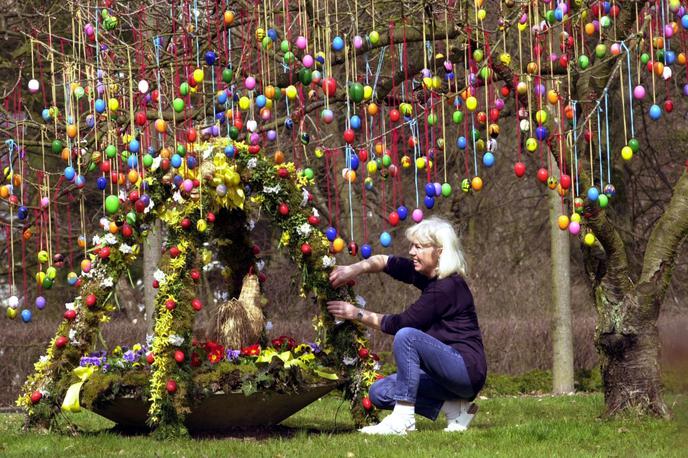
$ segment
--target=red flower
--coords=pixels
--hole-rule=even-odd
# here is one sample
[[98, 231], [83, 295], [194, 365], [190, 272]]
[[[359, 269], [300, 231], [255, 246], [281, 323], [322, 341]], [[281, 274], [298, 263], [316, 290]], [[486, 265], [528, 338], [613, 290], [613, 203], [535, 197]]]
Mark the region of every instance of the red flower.
[[211, 364], [215, 364], [221, 361], [223, 357], [223, 351], [216, 350], [208, 353], [207, 357]]
[[193, 367], [199, 367], [201, 364], [201, 360], [198, 354], [199, 353], [193, 352], [191, 358], [190, 365]]
[[286, 349], [291, 350], [296, 347], [296, 341], [292, 338], [284, 335], [270, 341], [275, 348], [286, 347]]
[[244, 356], [256, 356], [260, 355], [261, 349], [260, 345], [259, 344], [255, 344], [250, 346], [242, 348], [241, 351], [241, 355]]

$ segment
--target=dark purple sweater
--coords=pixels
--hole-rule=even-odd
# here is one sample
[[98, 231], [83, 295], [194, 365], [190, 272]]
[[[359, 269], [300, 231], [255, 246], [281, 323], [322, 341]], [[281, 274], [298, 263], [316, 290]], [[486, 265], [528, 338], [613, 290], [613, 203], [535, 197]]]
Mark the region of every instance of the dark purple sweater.
[[481, 335], [472, 295], [464, 279], [458, 273], [442, 279], [427, 277], [415, 271], [412, 260], [401, 257], [389, 256], [384, 271], [395, 279], [415, 286], [421, 290], [421, 296], [402, 313], [384, 315], [381, 322], [381, 331], [393, 335], [403, 327], [411, 327], [422, 331], [459, 351], [463, 358], [476, 396], [485, 383], [487, 367]]

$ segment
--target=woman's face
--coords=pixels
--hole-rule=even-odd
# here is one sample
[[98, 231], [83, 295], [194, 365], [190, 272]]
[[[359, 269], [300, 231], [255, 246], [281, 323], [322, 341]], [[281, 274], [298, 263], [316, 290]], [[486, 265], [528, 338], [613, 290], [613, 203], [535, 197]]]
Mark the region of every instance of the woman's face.
[[435, 276], [438, 265], [439, 257], [442, 249], [426, 244], [422, 244], [415, 240], [413, 240], [410, 245], [409, 254], [413, 262], [416, 271], [426, 276], [431, 278]]

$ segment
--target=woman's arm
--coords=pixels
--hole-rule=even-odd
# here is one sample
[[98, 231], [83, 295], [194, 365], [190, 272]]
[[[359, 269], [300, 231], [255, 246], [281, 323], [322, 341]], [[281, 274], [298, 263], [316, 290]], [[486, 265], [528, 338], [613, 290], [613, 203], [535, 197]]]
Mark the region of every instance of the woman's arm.
[[328, 310], [335, 318], [347, 320], [356, 320], [368, 327], [375, 329], [380, 329], [381, 324], [384, 314], [380, 314], [362, 309], [344, 301], [328, 301]]
[[346, 285], [349, 281], [353, 280], [359, 275], [365, 273], [373, 273], [382, 272], [387, 264], [388, 256], [386, 255], [375, 255], [369, 258], [348, 266], [338, 266], [334, 268], [330, 274], [329, 280], [333, 288], [337, 288]]

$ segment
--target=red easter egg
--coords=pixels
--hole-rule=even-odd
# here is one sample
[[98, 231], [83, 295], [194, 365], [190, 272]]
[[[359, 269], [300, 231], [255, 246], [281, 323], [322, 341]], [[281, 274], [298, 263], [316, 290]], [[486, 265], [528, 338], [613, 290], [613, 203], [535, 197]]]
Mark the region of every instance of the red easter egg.
[[396, 109], [391, 109], [389, 112], [390, 121], [395, 122], [399, 121], [401, 115], [399, 111]]
[[400, 219], [400, 218], [397, 212], [396, 211], [392, 211], [389, 215], [388, 219], [390, 224], [393, 226], [395, 226], [399, 223]]
[[40, 391], [36, 390], [37, 391], [32, 392], [30, 396], [30, 400], [32, 404], [35, 404], [39, 402], [42, 398], [42, 394]]
[[666, 100], [664, 103], [664, 110], [668, 113], [672, 112], [674, 107], [673, 102], [670, 100]]
[[283, 216], [285, 216], [289, 214], [289, 208], [287, 204], [285, 203], [280, 203], [278, 209], [279, 214]]
[[64, 318], [69, 321], [70, 321], [76, 318], [76, 311], [72, 309], [68, 310], [66, 310], [64, 314]]
[[570, 175], [562, 174], [559, 181], [562, 188], [565, 189], [569, 189], [571, 185], [571, 179]]
[[99, 252], [99, 255], [101, 259], [105, 259], [109, 258], [110, 254], [110, 248], [106, 246], [106, 247], [101, 248]]
[[304, 256], [309, 256], [312, 254], [312, 250], [311, 246], [307, 243], [303, 243], [301, 246], [301, 251]]
[[196, 299], [193, 299], [191, 304], [193, 309], [196, 311], [200, 311], [203, 307], [202, 303], [199, 298], [194, 298]]
[[174, 358], [177, 363], [183, 363], [185, 359], [185, 355], [183, 351], [177, 350], [174, 353]]
[[172, 299], [168, 299], [165, 303], [165, 306], [167, 310], [174, 310], [176, 306], [176, 302]]
[[526, 170], [526, 165], [522, 162], [516, 162], [514, 166], [514, 172], [518, 178], [525, 176], [524, 175]]
[[147, 120], [146, 113], [144, 112], [137, 112], [135, 115], [135, 123], [140, 126], [142, 126], [146, 124]]
[[171, 257], [174, 258], [178, 257], [180, 254], [181, 253], [178, 247], [176, 246], [174, 246], [170, 248], [169, 252]]
[[208, 212], [206, 216], [206, 220], [210, 223], [214, 223], [216, 219], [216, 217], [214, 213], [210, 212]]
[[320, 218], [314, 215], [312, 215], [308, 217], [308, 223], [314, 226], [318, 225], [320, 222]]
[[344, 131], [343, 137], [346, 142], [346, 143], [350, 144], [354, 142], [355, 138], [355, 133], [353, 129], [349, 128]]
[[55, 340], [55, 346], [59, 349], [63, 348], [64, 347], [68, 344], [69, 340], [67, 337], [63, 336], [58, 336]]
[[152, 352], [148, 352], [146, 355], [146, 362], [149, 364], [153, 364], [155, 357], [154, 359], [154, 355]]
[[177, 390], [177, 385], [176, 381], [172, 380], [168, 380], [166, 384], [166, 389], [168, 393], [172, 394], [176, 392]]
[[197, 269], [192, 269], [190, 273], [192, 280], [196, 282], [200, 280], [201, 276], [201, 274], [199, 270]]
[[97, 301], [97, 297], [93, 294], [88, 294], [85, 299], [86, 306], [89, 308], [93, 307], [96, 303]]
[[367, 396], [365, 396], [362, 400], [362, 404], [365, 410], [370, 410], [373, 406], [371, 401], [369, 397]]
[[364, 359], [368, 357], [369, 355], [369, 350], [365, 348], [361, 348], [358, 350], [358, 354], [359, 358]]
[[537, 172], [537, 179], [542, 182], [544, 183], [547, 181], [548, 177], [548, 173], [547, 169], [543, 168], [539, 168]]

